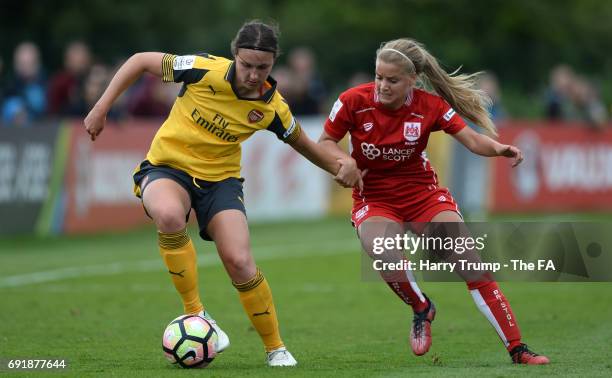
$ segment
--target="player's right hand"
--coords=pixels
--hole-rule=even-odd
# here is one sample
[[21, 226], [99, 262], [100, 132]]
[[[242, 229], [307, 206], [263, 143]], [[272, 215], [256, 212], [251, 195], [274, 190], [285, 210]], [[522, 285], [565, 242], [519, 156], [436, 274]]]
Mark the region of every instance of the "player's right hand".
[[355, 187], [361, 192], [363, 189], [363, 176], [366, 174], [358, 168], [355, 160], [351, 158], [341, 158], [337, 160], [340, 165], [340, 168], [337, 174], [334, 178], [335, 181], [342, 186], [348, 188]]
[[87, 116], [84, 120], [84, 125], [92, 141], [95, 141], [96, 137], [101, 133], [105, 126], [106, 120], [106, 113], [101, 112], [94, 107]]

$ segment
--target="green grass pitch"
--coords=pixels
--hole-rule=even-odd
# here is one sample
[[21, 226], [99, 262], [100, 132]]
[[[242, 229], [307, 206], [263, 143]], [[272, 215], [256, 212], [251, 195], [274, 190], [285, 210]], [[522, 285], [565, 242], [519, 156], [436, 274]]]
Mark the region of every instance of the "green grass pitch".
[[[206, 307], [229, 335], [233, 345], [205, 370], [185, 371], [166, 363], [161, 348], [161, 335], [166, 324], [181, 313], [182, 307], [158, 254], [154, 226], [130, 233], [48, 238], [14, 237], [0, 239], [0, 358], [66, 358], [70, 367], [66, 371], [47, 373], [53, 376], [201, 376], [227, 377], [232, 376], [481, 376], [611, 376], [612, 304], [612, 283], [501, 283], [518, 319], [525, 341], [537, 352], [548, 355], [552, 362], [549, 366], [514, 366], [492, 328], [476, 308], [463, 283], [423, 283], [421, 287], [437, 304], [438, 314], [433, 325], [433, 345], [429, 353], [422, 357], [413, 356], [408, 341], [411, 313], [381, 282], [364, 282], [361, 277], [360, 248], [348, 220], [329, 220], [252, 225], [251, 234], [254, 257], [271, 284], [279, 316], [283, 339], [300, 363], [296, 368], [272, 369], [267, 367], [261, 342], [249, 323], [212, 244], [202, 242], [191, 229], [198, 250], [201, 294]], [[16, 372], [15, 376], [43, 376], [43, 371]]]

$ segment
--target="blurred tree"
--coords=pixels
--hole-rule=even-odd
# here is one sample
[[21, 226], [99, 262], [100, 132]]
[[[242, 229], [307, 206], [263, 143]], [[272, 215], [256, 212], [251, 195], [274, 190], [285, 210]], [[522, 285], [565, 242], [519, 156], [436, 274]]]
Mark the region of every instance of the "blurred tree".
[[[152, 0], [144, 1], [92, 0], [85, 2], [74, 0], [54, 0], [45, 1], [23, 0], [19, 2], [3, 2], [0, 18], [0, 56], [9, 66], [13, 48], [22, 40], [29, 39], [39, 44], [49, 73], [61, 67], [63, 48], [67, 42], [78, 38], [89, 42], [98, 59], [110, 64], [137, 51], [153, 50], [183, 53], [206, 51], [221, 55], [229, 55], [229, 43], [242, 23], [250, 18], [273, 19], [279, 22], [282, 34], [281, 43], [285, 51], [296, 45], [309, 45], [317, 53], [322, 74], [331, 87], [341, 88], [353, 73], [360, 71], [372, 72], [375, 49], [383, 41], [406, 36], [419, 40], [451, 70], [462, 66], [464, 71], [493, 70], [510, 90], [521, 92], [537, 90], [545, 84], [550, 68], [561, 61], [594, 78], [610, 84], [612, 40], [612, 1], [592, 0], [352, 0], [329, 1], [325, 0], [278, 0], [172, 1]], [[608, 97], [612, 94], [606, 85], [601, 85]]]

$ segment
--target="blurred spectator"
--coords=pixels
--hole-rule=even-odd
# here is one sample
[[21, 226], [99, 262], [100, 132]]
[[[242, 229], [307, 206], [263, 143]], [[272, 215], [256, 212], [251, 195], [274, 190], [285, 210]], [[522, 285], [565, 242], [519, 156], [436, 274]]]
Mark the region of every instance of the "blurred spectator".
[[571, 67], [564, 64], [562, 64], [553, 68], [549, 77], [550, 83], [546, 95], [546, 117], [551, 120], [562, 120], [575, 118], [575, 110], [572, 103], [571, 94], [573, 84], [575, 80], [575, 74]]
[[[118, 65], [111, 67], [101, 63], [94, 63], [90, 68], [88, 74], [84, 80], [81, 100], [82, 106], [86, 114], [93, 107], [122, 63], [122, 60]], [[126, 110], [126, 104], [130, 97], [129, 91], [117, 98], [112, 108], [107, 115], [109, 120], [117, 121], [125, 116]]]
[[271, 75], [277, 82], [277, 89], [288, 103], [291, 104], [295, 102], [296, 95], [296, 91], [295, 80], [293, 72], [286, 66], [279, 65], [275, 67]]
[[85, 82], [92, 64], [90, 49], [84, 42], [78, 41], [74, 41], [67, 46], [64, 53], [64, 66], [63, 70], [53, 75], [50, 80], [47, 96], [49, 107], [48, 111], [50, 115], [63, 116], [83, 116], [87, 113], [88, 109], [83, 98]]
[[83, 107], [86, 112], [93, 107], [98, 99], [100, 98], [109, 80], [109, 69], [105, 66], [101, 64], [95, 64], [89, 69], [89, 73], [84, 79], [82, 99]]
[[558, 65], [551, 71], [549, 88], [547, 92], [546, 103], [546, 112], [547, 118], [552, 120], [575, 121], [581, 121], [586, 122], [595, 127], [602, 127], [605, 123], [607, 119], [607, 113], [604, 105], [597, 91], [586, 78], [578, 76], [568, 65]]
[[576, 77], [572, 87], [571, 96], [578, 116], [580, 120], [588, 122], [592, 126], [600, 128], [605, 126], [607, 119], [606, 109], [596, 90], [587, 79], [580, 77]]
[[13, 70], [13, 76], [9, 78], [4, 95], [4, 100], [2, 104], [2, 120], [6, 125], [27, 126], [34, 120], [40, 117], [44, 112], [46, 107], [45, 88], [45, 82], [41, 64], [39, 48], [33, 42], [22, 42], [16, 48], [14, 53]]
[[[478, 80], [478, 84], [479, 88], [487, 94], [490, 98], [492, 102], [489, 111], [491, 118], [494, 122], [506, 118], [506, 112], [501, 101], [501, 95], [499, 87], [499, 82], [495, 74], [489, 72], [485, 72], [479, 76]], [[481, 128], [471, 126], [476, 130]]]
[[168, 83], [163, 83], [161, 79], [152, 75], [147, 74], [142, 76], [138, 82], [129, 93], [126, 104], [128, 113], [133, 116], [142, 117], [165, 117], [167, 116], [180, 88], [180, 84]]
[[[127, 58], [123, 57], [118, 59], [111, 65], [96, 64], [95, 66], [100, 66], [95, 71], [90, 79], [93, 82], [89, 84], [94, 84], [105, 76], [106, 85], [110, 82], [119, 69], [127, 60]], [[107, 118], [116, 122], [124, 118], [127, 114], [127, 106], [132, 94], [131, 90], [127, 90], [116, 99], [112, 107], [108, 113]], [[91, 103], [91, 97], [89, 100], [88, 111], [92, 108], [95, 102]], [[97, 86], [90, 85], [90, 93], [93, 93], [93, 89]], [[102, 75], [102, 67], [107, 74]], [[100, 92], [98, 96], [99, 98], [103, 92]], [[98, 90], [104, 90], [104, 88], [98, 88]], [[130, 89], [134, 89], [133, 85]]]
[[325, 87], [316, 70], [316, 59], [312, 49], [305, 47], [299, 47], [294, 49], [289, 53], [288, 60], [289, 68], [292, 72], [293, 76], [293, 88], [295, 96], [291, 100], [287, 99], [293, 113], [297, 115], [307, 115], [320, 114], [326, 95]]

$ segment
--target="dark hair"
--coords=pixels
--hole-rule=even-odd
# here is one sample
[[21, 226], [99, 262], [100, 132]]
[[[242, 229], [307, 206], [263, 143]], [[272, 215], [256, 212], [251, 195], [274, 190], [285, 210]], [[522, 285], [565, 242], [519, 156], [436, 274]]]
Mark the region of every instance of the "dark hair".
[[231, 43], [231, 53], [235, 56], [239, 48], [243, 48], [263, 51], [272, 52], [275, 58], [280, 54], [278, 43], [279, 32], [277, 24], [268, 25], [258, 20], [252, 20], [244, 23]]

